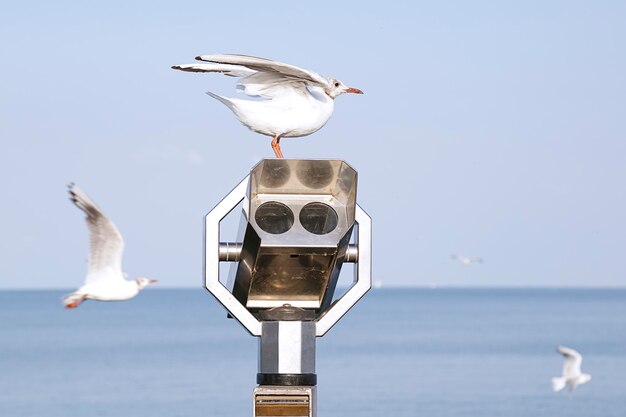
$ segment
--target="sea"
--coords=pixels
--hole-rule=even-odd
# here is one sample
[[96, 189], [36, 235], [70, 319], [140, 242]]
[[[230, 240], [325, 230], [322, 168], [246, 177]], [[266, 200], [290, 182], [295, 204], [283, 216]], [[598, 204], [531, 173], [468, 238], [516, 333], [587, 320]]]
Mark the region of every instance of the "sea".
[[[326, 336], [317, 339], [318, 417], [360, 416], [487, 417], [626, 417], [626, 289], [392, 289], [382, 288], [370, 291]], [[252, 392], [256, 383], [258, 341], [233, 319], [228, 319], [225, 310], [206, 290], [200, 289], [147, 289], [132, 301], [113, 303], [87, 301], [74, 311], [61, 308], [62, 291], [0, 291], [0, 417], [229, 417], [252, 416]], [[558, 345], [567, 345], [584, 354], [583, 370], [594, 377], [570, 396], [566, 392], [552, 393], [550, 378], [561, 374], [562, 358], [555, 350]]]

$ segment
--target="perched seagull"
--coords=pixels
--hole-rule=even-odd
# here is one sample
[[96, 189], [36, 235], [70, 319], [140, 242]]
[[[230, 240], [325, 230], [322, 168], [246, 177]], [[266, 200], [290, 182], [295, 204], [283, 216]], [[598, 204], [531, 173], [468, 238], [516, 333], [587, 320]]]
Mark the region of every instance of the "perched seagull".
[[451, 259], [456, 260], [458, 261], [464, 265], [468, 266], [472, 264], [479, 263], [483, 263], [483, 259], [478, 257], [473, 258], [471, 257], [460, 255], [453, 254], [452, 256], [451, 254]]
[[152, 279], [140, 278], [130, 281], [126, 280], [121, 268], [123, 248], [124, 244], [122, 236], [114, 224], [78, 186], [71, 183], [68, 187], [72, 202], [87, 214], [86, 219], [90, 234], [90, 251], [88, 265], [88, 272], [83, 286], [63, 298], [63, 302], [66, 308], [77, 308], [86, 298], [100, 301], [118, 301], [127, 300], [137, 295], [140, 290], [157, 281]]
[[239, 78], [237, 88], [249, 96], [263, 98], [263, 100], [246, 100], [222, 97], [211, 92], [206, 93], [225, 104], [246, 127], [258, 133], [273, 137], [271, 144], [277, 158], [283, 158], [279, 143], [282, 137], [299, 137], [312, 134], [324, 126], [332, 115], [334, 107], [334, 99], [344, 93], [364, 94], [360, 89], [346, 87], [340, 80], [329, 77], [323, 77], [314, 72], [283, 63], [267, 59], [244, 55], [226, 54], [197, 56], [196, 60], [207, 62], [193, 64], [172, 66], [173, 69], [191, 72], [215, 72]]
[[578, 352], [573, 349], [562, 346], [557, 347], [557, 351], [564, 356], [564, 362], [562, 376], [553, 378], [551, 380], [552, 386], [554, 391], [557, 392], [568, 386], [570, 395], [574, 391], [577, 386], [589, 382], [592, 378], [590, 374], [582, 373], [581, 370], [582, 357], [579, 352]]

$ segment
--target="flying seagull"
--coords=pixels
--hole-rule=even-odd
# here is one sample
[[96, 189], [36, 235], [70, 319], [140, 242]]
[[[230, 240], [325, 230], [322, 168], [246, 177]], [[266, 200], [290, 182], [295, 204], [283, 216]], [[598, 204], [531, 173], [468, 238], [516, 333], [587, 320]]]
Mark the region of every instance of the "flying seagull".
[[574, 391], [577, 386], [589, 382], [592, 378], [590, 374], [582, 373], [581, 370], [582, 356], [576, 350], [562, 346], [557, 347], [557, 352], [561, 353], [564, 357], [564, 362], [562, 376], [553, 378], [551, 379], [553, 390], [556, 392], [560, 391], [567, 386], [570, 394]]
[[451, 259], [459, 261], [462, 264], [467, 266], [478, 263], [483, 263], [483, 259], [478, 257], [470, 257], [462, 255], [453, 254], [452, 256], [451, 254]]
[[132, 280], [126, 280], [121, 268], [124, 243], [121, 234], [113, 223], [77, 185], [69, 184], [70, 199], [75, 205], [86, 213], [86, 220], [90, 235], [90, 249], [88, 265], [88, 272], [84, 284], [77, 290], [65, 296], [63, 302], [66, 308], [77, 308], [86, 298], [100, 301], [120, 301], [127, 300], [136, 296], [140, 290], [157, 281], [153, 279], [139, 278]]
[[315, 72], [272, 60], [252, 56], [231, 54], [199, 55], [196, 60], [205, 62], [185, 65], [174, 65], [173, 69], [191, 72], [221, 73], [228, 76], [240, 78], [236, 87], [250, 97], [263, 98], [259, 100], [248, 100], [224, 97], [207, 91], [207, 94], [223, 103], [233, 112], [240, 122], [250, 129], [258, 133], [273, 137], [271, 144], [277, 158], [283, 157], [280, 147], [280, 139], [284, 137], [298, 137], [310, 135], [324, 126], [332, 115], [334, 107], [334, 99], [344, 93], [364, 94], [361, 90], [348, 87], [335, 78], [321, 76]]

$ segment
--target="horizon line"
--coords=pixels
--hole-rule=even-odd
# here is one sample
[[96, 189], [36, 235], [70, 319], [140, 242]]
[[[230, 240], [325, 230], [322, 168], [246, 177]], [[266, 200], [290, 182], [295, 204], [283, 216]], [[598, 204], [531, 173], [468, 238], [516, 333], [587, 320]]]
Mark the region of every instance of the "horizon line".
[[[389, 285], [378, 287], [372, 286], [370, 290], [403, 289], [423, 289], [427, 290], [448, 289], [465, 289], [469, 290], [480, 289], [498, 289], [521, 290], [537, 289], [570, 290], [582, 289], [595, 290], [606, 290], [611, 289], [622, 290], [626, 290], [626, 285], [528, 285], [490, 285], [482, 284], [468, 285], [446, 284], [437, 284], [433, 285]], [[72, 292], [76, 288], [64, 287], [0, 287], [0, 292], [19, 291], [67, 291]], [[207, 290], [202, 286], [155, 286], [149, 291], [158, 290], [156, 291], [169, 290]], [[338, 284], [337, 289], [344, 289], [349, 286], [339, 286]]]

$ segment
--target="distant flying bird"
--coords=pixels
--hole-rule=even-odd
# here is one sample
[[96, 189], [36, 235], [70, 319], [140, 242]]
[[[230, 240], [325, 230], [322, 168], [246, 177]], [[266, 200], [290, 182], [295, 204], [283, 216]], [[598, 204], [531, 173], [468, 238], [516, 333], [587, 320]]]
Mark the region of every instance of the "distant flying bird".
[[478, 257], [471, 257], [460, 255], [453, 254], [452, 256], [451, 254], [451, 259], [459, 261], [462, 264], [467, 266], [478, 263], [483, 263], [483, 259]]
[[261, 97], [263, 100], [246, 100], [222, 97], [211, 92], [206, 93], [225, 104], [246, 127], [258, 133], [273, 137], [271, 144], [277, 158], [283, 157], [280, 147], [280, 139], [284, 137], [299, 137], [312, 134], [324, 126], [332, 115], [334, 107], [334, 99], [344, 93], [364, 94], [360, 89], [346, 87], [340, 80], [329, 77], [323, 77], [312, 71], [276, 61], [252, 56], [229, 54], [197, 56], [196, 60], [207, 62], [202, 63], [172, 66], [173, 69], [191, 72], [214, 72], [239, 78], [237, 88], [252, 97]]
[[90, 249], [88, 265], [88, 272], [83, 286], [63, 298], [63, 302], [66, 308], [77, 308], [86, 298], [100, 301], [121, 301], [130, 299], [137, 295], [140, 290], [151, 284], [156, 282], [156, 280], [144, 278], [138, 278], [134, 280], [126, 280], [121, 268], [124, 243], [121, 234], [112, 222], [78, 186], [71, 183], [68, 187], [72, 202], [79, 208], [85, 212], [87, 224], [90, 234]]
[[556, 350], [564, 356], [564, 362], [562, 376], [553, 378], [551, 380], [553, 390], [556, 392], [560, 391], [567, 386], [570, 394], [574, 391], [577, 386], [589, 382], [592, 378], [590, 374], [582, 373], [581, 370], [582, 357], [579, 352], [567, 347], [559, 346]]

